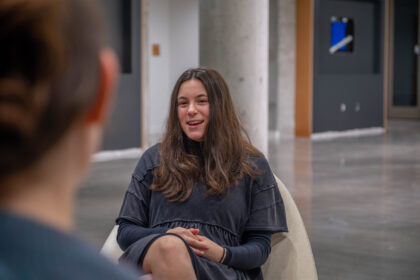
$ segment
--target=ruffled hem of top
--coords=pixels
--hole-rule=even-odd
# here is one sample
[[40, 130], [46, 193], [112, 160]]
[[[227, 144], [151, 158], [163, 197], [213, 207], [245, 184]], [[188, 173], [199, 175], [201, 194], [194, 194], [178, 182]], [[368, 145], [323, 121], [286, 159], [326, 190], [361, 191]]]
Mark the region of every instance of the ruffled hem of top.
[[204, 222], [200, 221], [176, 220], [167, 221], [156, 224], [151, 227], [154, 228], [158, 228], [162, 227], [167, 228], [174, 228], [178, 227], [189, 228], [199, 228], [201, 233], [212, 240], [221, 245], [232, 246], [236, 246], [240, 245], [240, 237], [236, 234], [229, 230], [219, 225]]

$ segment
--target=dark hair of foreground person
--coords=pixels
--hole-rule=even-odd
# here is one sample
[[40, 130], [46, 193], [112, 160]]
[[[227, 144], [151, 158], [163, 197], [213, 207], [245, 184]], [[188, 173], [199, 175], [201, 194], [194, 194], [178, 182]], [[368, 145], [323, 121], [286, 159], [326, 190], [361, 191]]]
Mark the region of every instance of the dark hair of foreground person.
[[118, 66], [114, 53], [106, 45], [106, 34], [102, 16], [94, 1], [80, 0], [0, 0], [0, 7], [0, 227], [1, 231], [0, 246], [0, 279], [22, 280], [27, 279], [116, 279], [139, 279], [136, 275], [117, 267], [84, 242], [72, 236], [75, 195], [78, 185], [88, 170], [91, 155], [98, 147], [111, 102]]

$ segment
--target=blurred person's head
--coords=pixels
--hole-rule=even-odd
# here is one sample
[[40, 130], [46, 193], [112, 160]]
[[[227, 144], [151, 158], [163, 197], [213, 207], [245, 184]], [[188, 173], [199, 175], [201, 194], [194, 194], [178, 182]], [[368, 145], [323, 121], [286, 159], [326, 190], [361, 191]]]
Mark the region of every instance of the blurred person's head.
[[61, 184], [54, 189], [67, 188], [70, 193], [87, 169], [90, 155], [98, 146], [101, 136], [103, 124], [106, 117], [117, 66], [113, 52], [106, 48], [106, 35], [102, 16], [92, 0], [0, 0], [0, 162], [0, 205], [7, 207], [8, 201], [20, 196], [26, 192], [34, 192], [50, 188], [49, 183], [54, 184], [61, 180]]
[[[250, 154], [259, 155], [259, 151], [249, 143], [249, 139], [239, 120], [226, 82], [219, 72], [209, 68], [202, 67], [186, 70], [177, 80], [172, 92], [166, 130], [160, 149], [160, 165], [157, 169], [153, 189], [162, 191], [169, 200], [175, 200], [184, 201], [190, 196], [195, 182], [200, 181], [204, 182], [210, 195], [220, 195], [229, 191], [229, 186], [233, 186], [244, 173], [254, 177], [256, 173], [247, 158]], [[188, 152], [187, 145], [200, 145], [200, 156]], [[186, 143], [191, 140], [195, 142]]]

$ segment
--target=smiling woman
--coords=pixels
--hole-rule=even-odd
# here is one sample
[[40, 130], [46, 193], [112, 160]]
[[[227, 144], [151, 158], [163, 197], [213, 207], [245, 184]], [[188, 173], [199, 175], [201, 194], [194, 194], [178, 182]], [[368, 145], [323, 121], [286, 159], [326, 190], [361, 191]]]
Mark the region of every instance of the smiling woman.
[[187, 69], [180, 77], [173, 88], [166, 133], [162, 142], [148, 149], [143, 155], [135, 169], [118, 218], [119, 230], [117, 238], [121, 248], [125, 250], [122, 260], [138, 265], [158, 279], [262, 279], [261, 266], [270, 254], [270, 238], [273, 233], [287, 230], [283, 201], [277, 187], [276, 182], [266, 159], [249, 141], [236, 114], [227, 84], [217, 71], [206, 68]]

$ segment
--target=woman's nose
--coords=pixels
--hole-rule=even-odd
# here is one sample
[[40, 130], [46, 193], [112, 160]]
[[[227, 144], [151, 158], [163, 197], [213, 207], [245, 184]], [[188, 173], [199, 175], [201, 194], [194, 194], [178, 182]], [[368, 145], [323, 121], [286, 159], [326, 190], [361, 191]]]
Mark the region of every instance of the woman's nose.
[[188, 108], [188, 114], [192, 115], [193, 114], [197, 113], [196, 107], [194, 103], [191, 103]]

